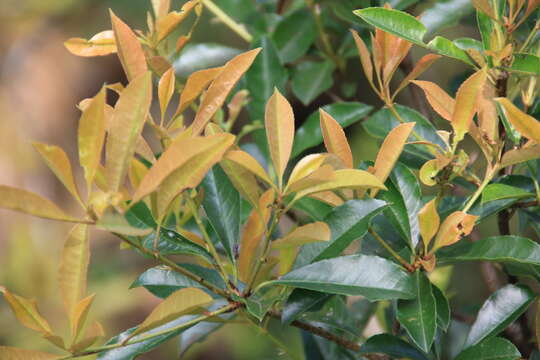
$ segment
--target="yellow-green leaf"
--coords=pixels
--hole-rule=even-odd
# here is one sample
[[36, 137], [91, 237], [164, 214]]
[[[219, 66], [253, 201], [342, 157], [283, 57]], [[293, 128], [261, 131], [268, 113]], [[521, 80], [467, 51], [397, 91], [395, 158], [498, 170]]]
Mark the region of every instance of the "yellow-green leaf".
[[146, 236], [152, 232], [152, 228], [141, 228], [132, 226], [126, 219], [123, 215], [111, 211], [107, 211], [101, 215], [95, 225], [99, 228], [105, 230], [109, 232], [121, 234], [131, 236]]
[[220, 165], [227, 175], [236, 189], [252, 206], [257, 207], [258, 205], [258, 200], [261, 195], [261, 189], [254, 174], [242, 165], [234, 161], [224, 158], [220, 163]]
[[437, 200], [438, 199], [434, 198], [423, 206], [419, 212], [418, 217], [420, 232], [423, 242], [426, 254], [430, 243], [432, 239], [436, 234], [440, 224], [440, 218], [437, 211]]
[[320, 124], [325, 146], [329, 153], [334, 154], [339, 157], [347, 168], [353, 168], [353, 158], [351, 150], [344, 132], [340, 125], [333, 117], [323, 110], [319, 109], [320, 117]]
[[111, 30], [106, 30], [95, 35], [88, 40], [83, 38], [71, 38], [64, 42], [64, 45], [68, 51], [75, 55], [84, 57], [103, 56], [116, 53], [117, 49], [113, 31]]
[[519, 148], [521, 149], [510, 150], [505, 153], [502, 158], [501, 163], [502, 168], [523, 162], [540, 158], [540, 145], [535, 145]]
[[225, 64], [223, 69], [213, 81], [199, 107], [192, 125], [194, 135], [199, 134], [205, 127], [217, 111], [223, 104], [227, 96], [234, 87], [241, 77], [248, 69], [261, 49], [257, 48], [236, 56]]
[[209, 304], [213, 301], [212, 297], [202, 290], [197, 288], [184, 288], [174, 292], [158, 305], [130, 336], [131, 337], [143, 332], [148, 331], [162, 325], [179, 317], [196, 311]]
[[449, 215], [442, 223], [436, 236], [433, 248], [433, 252], [442, 247], [451, 245], [459, 241], [464, 236], [469, 235], [474, 227], [476, 220], [478, 216], [471, 215], [461, 211], [456, 211]]
[[505, 113], [506, 117], [519, 132], [525, 137], [532, 140], [538, 144], [540, 144], [540, 122], [531, 116], [525, 113], [515, 106], [509, 99], [505, 98], [496, 98], [495, 101], [500, 104], [503, 109]]
[[56, 176], [79, 203], [84, 207], [84, 205], [81, 199], [73, 177], [72, 169], [69, 158], [63, 150], [58, 146], [39, 143], [33, 143], [34, 148], [37, 150], [45, 161], [47, 165]]
[[436, 84], [429, 81], [413, 80], [411, 82], [420, 87], [424, 92], [427, 99], [434, 111], [438, 113], [441, 117], [451, 122], [455, 106], [455, 100]]
[[73, 308], [70, 314], [70, 323], [72, 338], [73, 339], [72, 343], [76, 343], [80, 337], [83, 329], [85, 325], [89, 311], [94, 299], [95, 294], [93, 294], [79, 301]]
[[175, 77], [174, 68], [170, 67], [163, 75], [159, 80], [158, 89], [158, 96], [160, 105], [161, 113], [161, 118], [163, 119], [168, 105], [174, 93], [175, 87]]
[[271, 157], [278, 179], [278, 183], [281, 189], [283, 178], [283, 174], [285, 170], [291, 154], [294, 136], [294, 114], [291, 106], [276, 88], [267, 103], [265, 113], [265, 128]]
[[0, 292], [2, 292], [6, 301], [9, 305], [17, 319], [21, 324], [31, 329], [39, 332], [45, 335], [48, 335], [52, 333], [50, 326], [46, 320], [39, 312], [37, 306], [36, 301], [27, 299], [12, 293], [3, 287], [0, 287]]
[[112, 26], [112, 27], [118, 52], [118, 56], [128, 80], [131, 81], [144, 74], [148, 71], [145, 55], [140, 42], [130, 27], [114, 14], [111, 9], [110, 13]]
[[200, 70], [193, 73], [189, 76], [186, 82], [183, 90], [180, 96], [178, 107], [174, 116], [175, 117], [182, 113], [203, 91], [222, 71], [224, 67], [215, 67], [217, 68], [212, 68]]
[[98, 166], [100, 162], [105, 136], [106, 124], [105, 106], [106, 104], [106, 91], [103, 87], [98, 94], [91, 100], [87, 107], [85, 107], [79, 120], [78, 137], [79, 161], [84, 170], [85, 177], [88, 189], [90, 189], [95, 177]]
[[108, 135], [106, 153], [106, 176], [109, 188], [113, 192], [117, 192], [123, 183], [125, 177], [132, 157], [135, 151], [137, 141], [142, 131], [150, 106], [152, 95], [151, 75], [148, 71], [131, 81], [122, 93], [115, 107]]
[[462, 140], [468, 131], [474, 116], [478, 109], [478, 100], [482, 92], [487, 76], [487, 72], [485, 69], [481, 69], [464, 81], [459, 88], [456, 94], [456, 100], [451, 120], [451, 124], [454, 130], [454, 138], [453, 140], [455, 144]]
[[263, 167], [259, 164], [257, 160], [248, 153], [244, 151], [240, 150], [231, 150], [226, 153], [224, 158], [231, 161], [244, 168], [255, 175], [268, 184], [271, 185], [273, 184]]
[[288, 186], [284, 192], [287, 196], [288, 194], [301, 191], [323, 183], [326, 183], [335, 180], [335, 170], [331, 165], [325, 164], [315, 170], [308, 175], [293, 183]]
[[419, 174], [419, 178], [423, 184], [429, 186], [433, 186], [437, 184], [436, 177], [440, 170], [439, 163], [435, 158], [424, 163], [420, 169]]
[[61, 359], [63, 356], [47, 353], [32, 350], [28, 350], [14, 347], [0, 346], [0, 358], [3, 360], [54, 360]]
[[73, 227], [64, 245], [59, 270], [59, 276], [58, 278], [60, 291], [67, 313], [71, 314], [77, 303], [82, 299], [86, 292], [87, 276], [87, 272], [90, 256], [90, 251], [88, 235], [88, 226], [83, 224], [78, 224]]
[[272, 248], [277, 249], [285, 249], [293, 247], [298, 247], [302, 245], [314, 242], [329, 241], [331, 236], [330, 228], [325, 222], [315, 222], [296, 228], [284, 237], [276, 240], [272, 242]]
[[68, 215], [55, 204], [49, 200], [42, 197], [34, 193], [24, 190], [11, 187], [10, 186], [0, 185], [0, 208], [5, 208], [21, 212], [35, 216], [49, 219], [72, 222], [79, 222], [80, 220]]

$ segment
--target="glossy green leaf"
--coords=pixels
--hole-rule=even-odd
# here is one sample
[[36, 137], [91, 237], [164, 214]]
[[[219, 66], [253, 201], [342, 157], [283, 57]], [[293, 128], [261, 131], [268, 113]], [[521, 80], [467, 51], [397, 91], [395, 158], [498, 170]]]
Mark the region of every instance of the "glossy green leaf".
[[317, 35], [317, 31], [313, 15], [307, 9], [303, 8], [285, 17], [277, 26], [272, 36], [272, 38], [278, 50], [280, 58], [283, 63], [293, 62], [305, 54], [315, 40]]
[[518, 318], [527, 308], [536, 297], [530, 289], [524, 286], [518, 286], [509, 284], [493, 293], [485, 302], [479, 312], [476, 320], [469, 331], [465, 344], [465, 348], [469, 348], [479, 343], [485, 339], [496, 335], [503, 330], [512, 322]]
[[292, 90], [296, 97], [305, 105], [309, 104], [321, 94], [330, 88], [333, 84], [333, 79], [332, 75], [335, 65], [331, 61], [317, 62], [306, 61], [301, 63], [297, 66], [292, 78]]
[[400, 323], [405, 329], [415, 344], [419, 346], [424, 352], [429, 352], [435, 336], [437, 325], [437, 320], [436, 301], [432, 291], [432, 286], [429, 280], [422, 271], [418, 271], [413, 275], [415, 282], [416, 298], [411, 300], [399, 300], [397, 306], [397, 318]]
[[216, 233], [220, 241], [226, 250], [231, 260], [234, 261], [234, 247], [238, 244], [240, 236], [240, 221], [241, 199], [240, 195], [231, 182], [228, 177], [219, 165], [215, 165], [207, 174], [202, 183], [204, 190], [204, 198], [202, 204], [209, 221]]
[[512, 186], [499, 183], [490, 184], [486, 187], [482, 193], [482, 202], [486, 202], [503, 199], [521, 199], [525, 198], [534, 197], [534, 194], [517, 187]]
[[[405, 298], [409, 299], [415, 297], [414, 280], [400, 266], [388, 260], [376, 256], [358, 255], [350, 255], [319, 261], [297, 269], [268, 284], [288, 286], [335, 294], [364, 296], [371, 301]], [[367, 271], [357, 271], [363, 268]]]
[[432, 292], [436, 302], [437, 318], [437, 326], [443, 330], [443, 331], [447, 331], [450, 324], [451, 317], [451, 313], [450, 306], [448, 300], [442, 291], [436, 286], [432, 284]]
[[510, 65], [510, 70], [528, 75], [534, 74], [535, 75], [540, 75], [540, 57], [533, 54], [525, 53], [514, 53], [514, 59], [511, 66]]
[[446, 1], [434, 2], [432, 6], [424, 11], [420, 16], [420, 20], [424, 25], [430, 34], [434, 33], [444, 28], [458, 23], [460, 19], [472, 12], [474, 9], [470, 0], [448, 0]]
[[493, 30], [493, 26], [491, 18], [482, 12], [476, 10], [476, 16], [478, 28], [481, 36], [484, 50], [490, 50], [491, 46], [490, 41]]
[[367, 339], [365, 343], [361, 345], [360, 352], [361, 354], [382, 353], [398, 358], [408, 358], [416, 360], [428, 360], [428, 358], [420, 351], [417, 348], [398, 337], [388, 334], [378, 334], [380, 335], [375, 335]]
[[521, 355], [517, 348], [508, 340], [502, 338], [495, 337], [486, 340], [461, 352], [454, 360], [515, 360], [521, 358]]
[[424, 46], [423, 38], [427, 30], [423, 24], [410, 14], [398, 10], [383, 8], [372, 7], [364, 9], [356, 10], [353, 13], [358, 16], [371, 25], [382, 30], [421, 46]]
[[[207, 250], [201, 246], [187, 239], [175, 231], [162, 228], [159, 234], [159, 239], [157, 242], [157, 250], [163, 255], [186, 254], [198, 256], [213, 264], [213, 258]], [[154, 245], [156, 233], [154, 232], [144, 238], [142, 243], [144, 247], [150, 250], [154, 250]]]
[[428, 47], [439, 54], [457, 59], [462, 61], [470, 65], [474, 65], [473, 64], [466, 52], [451, 41], [441, 36], [437, 36], [428, 43]]
[[305, 197], [295, 202], [293, 208], [301, 211], [305, 213], [314, 221], [320, 221], [324, 219], [332, 210], [332, 206], [328, 204], [313, 198]]
[[320, 292], [303, 289], [294, 289], [290, 296], [288, 298], [283, 310], [281, 318], [282, 323], [289, 324], [294, 320], [304, 313], [310, 311], [316, 311], [321, 309], [323, 304], [333, 295]]
[[[320, 127], [319, 112], [315, 110], [297, 130], [295, 136], [292, 153], [292, 157], [295, 157], [301, 154], [304, 150], [321, 144], [323, 141], [322, 133]], [[357, 122], [367, 115], [372, 110], [372, 106], [356, 102], [343, 102], [341, 103], [336, 103], [324, 106], [322, 109], [334, 118], [343, 129]]]

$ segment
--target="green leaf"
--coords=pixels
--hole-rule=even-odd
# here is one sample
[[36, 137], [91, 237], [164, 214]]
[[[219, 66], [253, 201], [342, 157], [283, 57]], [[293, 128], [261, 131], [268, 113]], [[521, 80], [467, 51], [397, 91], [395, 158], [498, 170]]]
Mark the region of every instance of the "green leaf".
[[531, 197], [535, 196], [534, 194], [517, 187], [512, 186], [499, 183], [490, 184], [483, 190], [482, 195], [482, 202], [484, 203], [496, 200], [505, 199], [519, 199]]
[[532, 74], [536, 75], [540, 75], [540, 58], [535, 55], [527, 53], [514, 53], [514, 59], [510, 68], [510, 70], [528, 75]]
[[397, 163], [390, 177], [390, 184], [388, 184], [388, 191], [384, 192], [382, 197], [389, 205], [385, 210], [385, 214], [389, 220], [404, 238], [411, 249], [415, 248], [419, 241], [420, 230], [419, 229], [418, 214], [423, 205], [420, 185], [414, 173], [406, 166], [401, 163]]
[[[159, 232], [159, 239], [157, 242], [157, 249], [161, 255], [176, 255], [185, 254], [198, 256], [204, 259], [208, 262], [213, 263], [213, 259], [210, 253], [203, 247], [189, 240], [175, 231], [163, 228]], [[154, 250], [154, 242], [157, 234], [154, 232], [142, 239], [142, 245], [149, 250]]]
[[369, 24], [382, 30], [404, 39], [421, 46], [425, 46], [423, 42], [423, 38], [427, 31], [426, 27], [412, 15], [398, 10], [374, 7], [367, 8], [353, 11], [354, 14], [360, 17]]
[[495, 337], [486, 340], [461, 352], [454, 360], [515, 360], [521, 358], [521, 355], [517, 348], [508, 340], [502, 338]]
[[376, 256], [358, 255], [350, 255], [320, 261], [304, 266], [284, 275], [279, 279], [266, 284], [283, 285], [323, 292], [334, 294], [365, 296], [370, 301], [384, 300], [402, 298], [411, 298], [415, 297], [414, 284], [414, 279], [407, 274], [400, 266], [388, 260]]
[[332, 210], [332, 206], [328, 204], [313, 198], [305, 197], [300, 199], [294, 203], [293, 208], [301, 211], [305, 213], [314, 221], [320, 221], [324, 219]]
[[478, 28], [481, 35], [482, 41], [483, 46], [484, 50], [490, 50], [491, 48], [490, 40], [493, 30], [493, 26], [491, 18], [487, 15], [480, 11], [476, 11], [476, 16]]
[[271, 40], [267, 37], [263, 37], [253, 44], [253, 48], [261, 47], [262, 50], [246, 73], [245, 78], [245, 85], [248, 90], [251, 101], [248, 105], [249, 111], [253, 120], [263, 120], [266, 103], [273, 93], [275, 87], [283, 91], [288, 78], [288, 72], [283, 66], [280, 60], [275, 46]]
[[[292, 153], [292, 157], [295, 157], [299, 155], [305, 150], [323, 143], [323, 139], [320, 127], [319, 111], [314, 111], [307, 119], [297, 130], [295, 136]], [[336, 103], [324, 106], [322, 109], [334, 118], [343, 129], [357, 122], [367, 115], [373, 108], [372, 106], [356, 102], [343, 102], [341, 103]]]
[[397, 318], [400, 323], [405, 329], [415, 344], [419, 346], [424, 352], [429, 352], [435, 336], [437, 325], [436, 301], [432, 291], [432, 286], [428, 278], [421, 271], [417, 271], [413, 276], [415, 281], [416, 298], [411, 300], [399, 300], [397, 306]]
[[442, 329], [443, 331], [447, 331], [450, 324], [450, 318], [451, 312], [448, 300], [442, 291], [436, 286], [432, 284], [432, 292], [436, 302], [437, 316], [437, 323], [438, 327]]
[[428, 358], [413, 346], [400, 338], [389, 334], [379, 334], [371, 337], [360, 347], [360, 354], [381, 353], [386, 354], [398, 358], [408, 358], [416, 360], [428, 360]]
[[459, 38], [454, 40], [453, 39], [453, 43], [459, 48], [463, 50], [473, 49], [479, 51], [481, 54], [484, 50], [482, 42], [472, 38]]
[[420, 20], [424, 25], [430, 34], [434, 33], [446, 27], [450, 26], [459, 22], [459, 20], [473, 11], [473, 7], [470, 0], [450, 0], [442, 2], [436, 1], [433, 6], [423, 12], [420, 17]]
[[335, 257], [340, 255], [354, 240], [361, 239], [367, 231], [372, 218], [381, 212], [387, 204], [383, 201], [374, 199], [367, 199], [365, 200], [350, 200], [343, 204], [333, 209], [331, 213], [323, 220], [330, 227], [331, 235], [331, 240], [328, 242], [307, 244], [302, 247], [295, 264], [295, 268], [312, 262]]
[[439, 54], [459, 60], [460, 60], [470, 65], [473, 65], [473, 63], [469, 58], [466, 51], [459, 47], [450, 40], [440, 36], [436, 36], [434, 39], [429, 42], [427, 46], [431, 49]]
[[176, 75], [181, 78], [186, 78], [195, 71], [201, 70], [223, 65], [237, 55], [242, 52], [238, 49], [218, 44], [210, 43], [199, 43], [197, 44], [188, 44], [182, 51], [179, 57], [174, 60], [173, 65]]
[[148, 206], [143, 202], [145, 201], [141, 201], [131, 206], [125, 214], [125, 218], [131, 226], [136, 227], [142, 229], [151, 228], [156, 229], [157, 225]]
[[307, 9], [303, 8], [292, 13], [283, 19], [277, 26], [272, 36], [272, 38], [278, 50], [280, 58], [283, 63], [287, 63], [295, 61], [305, 54], [315, 40], [317, 35], [317, 29], [312, 15]]
[[518, 286], [509, 284], [493, 293], [485, 302], [479, 312], [476, 320], [470, 330], [465, 343], [465, 348], [469, 348], [479, 343], [485, 339], [496, 335], [503, 330], [512, 322], [518, 318], [526, 310], [529, 305], [536, 297], [530, 289], [524, 286]]
[[[131, 284], [130, 288], [143, 287], [156, 296], [161, 298], [165, 298], [177, 290], [188, 287], [197, 287], [203, 289], [207, 289], [199, 283], [167, 267], [162, 266], [159, 266], [148, 269], [143, 273]], [[225, 285], [219, 273], [214, 270], [193, 264], [178, 264], [192, 273], [197, 275], [219, 288], [224, 288]]]
[[258, 291], [245, 300], [246, 304], [246, 308], [249, 313], [261, 322], [264, 318], [266, 314], [276, 302], [283, 298], [283, 293], [277, 288], [266, 288]]
[[296, 97], [301, 100], [304, 105], [308, 105], [321, 94], [333, 85], [333, 79], [332, 74], [335, 67], [331, 61], [317, 62], [306, 61], [299, 64], [297, 67], [292, 79], [292, 90]]
[[310, 311], [317, 311], [321, 309], [324, 304], [329, 300], [332, 295], [315, 291], [303, 289], [294, 289], [290, 296], [288, 298], [282, 313], [281, 320], [283, 324], [289, 324], [294, 320], [304, 313]]
[[437, 254], [438, 262], [442, 263], [440, 264], [461, 261], [492, 261], [496, 262], [540, 265], [540, 245], [532, 240], [523, 237], [515, 236], [495, 236], [472, 242], [461, 242], [451, 247], [440, 250]]
[[234, 247], [238, 244], [240, 236], [240, 223], [241, 201], [240, 195], [219, 165], [215, 165], [207, 174], [202, 183], [204, 190], [204, 198], [202, 204], [208, 219], [229, 256], [233, 263], [235, 259], [234, 252]]

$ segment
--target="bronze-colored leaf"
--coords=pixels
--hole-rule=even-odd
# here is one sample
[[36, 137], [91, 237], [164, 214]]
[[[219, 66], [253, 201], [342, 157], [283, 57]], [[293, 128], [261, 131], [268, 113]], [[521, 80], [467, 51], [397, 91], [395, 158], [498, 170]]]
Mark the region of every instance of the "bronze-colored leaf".
[[175, 81], [176, 81], [175, 77], [174, 68], [170, 67], [163, 75], [159, 80], [158, 89], [158, 95], [160, 106], [162, 122], [164, 117], [167, 107], [174, 93], [175, 87]]
[[84, 57], [103, 56], [112, 54], [117, 52], [117, 49], [113, 31], [111, 30], [108, 30], [98, 33], [88, 40], [81, 38], [71, 38], [64, 42], [64, 45], [68, 51], [75, 55]]
[[180, 11], [174, 11], [167, 14], [158, 18], [156, 22], [157, 41], [160, 42], [168, 36], [175, 28], [181, 24], [198, 2], [198, 0], [188, 0], [182, 7]]
[[415, 66], [411, 71], [402, 81], [395, 92], [394, 91], [393, 97], [394, 97], [413, 80], [414, 80], [419, 76], [425, 72], [430, 66], [442, 56], [434, 54], [427, 54], [418, 61]]
[[449, 215], [443, 222], [440, 227], [433, 246], [432, 252], [435, 252], [439, 248], [451, 245], [459, 241], [464, 236], [469, 235], [474, 227], [476, 220], [478, 216], [471, 215], [461, 211], [456, 211]]
[[441, 88], [436, 84], [429, 81], [413, 80], [411, 82], [420, 87], [424, 92], [428, 101], [435, 112], [436, 112], [443, 118], [451, 122], [455, 106], [455, 100], [450, 96]]
[[333, 117], [323, 110], [319, 109], [320, 117], [320, 124], [325, 146], [329, 153], [335, 154], [342, 160], [346, 167], [353, 168], [353, 158], [351, 150], [345, 134], [341, 126]]
[[102, 326], [98, 321], [94, 321], [85, 331], [85, 336], [78, 342], [74, 344], [70, 347], [70, 351], [75, 352], [79, 352], [86, 349], [91, 346], [100, 341], [106, 335]]
[[289, 187], [293, 186], [297, 182], [308, 176], [316, 170], [321, 167], [327, 158], [327, 154], [321, 154], [311, 154], [304, 157], [297, 163], [290, 174], [286, 188], [284, 193], [288, 193]]
[[207, 87], [219, 74], [223, 71], [224, 67], [215, 67], [217, 68], [212, 68], [200, 70], [192, 73], [188, 78], [185, 84], [183, 91], [181, 92], [178, 107], [174, 116], [175, 117], [181, 114]]
[[169, 12], [170, 8], [170, 0], [151, 0], [152, 6], [153, 11], [156, 19], [158, 19], [164, 16]]
[[356, 45], [359, 55], [363, 70], [368, 81], [373, 85], [373, 66], [370, 54], [368, 49], [364, 42], [356, 31], [351, 29], [351, 32], [355, 41]]
[[536, 144], [528, 147], [523, 147], [519, 149], [515, 149], [507, 151], [503, 156], [501, 162], [501, 168], [503, 168], [512, 165], [518, 164], [523, 162], [540, 158], [540, 145]]

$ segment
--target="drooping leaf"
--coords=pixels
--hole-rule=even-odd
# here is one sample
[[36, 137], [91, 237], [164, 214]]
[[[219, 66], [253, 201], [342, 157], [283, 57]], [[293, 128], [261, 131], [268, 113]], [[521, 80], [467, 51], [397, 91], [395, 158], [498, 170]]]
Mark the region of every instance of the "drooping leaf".
[[[351, 255], [318, 261], [294, 270], [269, 284], [277, 284], [329, 293], [347, 295], [361, 295], [372, 301], [401, 298], [412, 299], [415, 295], [413, 278], [408, 275], [400, 266], [388, 260], [376, 256], [360, 255]], [[370, 269], [370, 271], [358, 271], [358, 269]]]
[[333, 79], [332, 74], [335, 67], [334, 63], [329, 61], [317, 62], [305, 61], [297, 66], [292, 78], [292, 90], [296, 97], [306, 106], [327, 90], [333, 86]]
[[531, 116], [525, 113], [515, 106], [511, 101], [506, 98], [496, 98], [495, 100], [504, 110], [506, 118], [510, 121], [513, 126], [524, 136], [534, 141], [538, 144], [540, 144], [540, 122]]
[[142, 131], [147, 116], [149, 111], [152, 95], [152, 91], [151, 76], [150, 72], [145, 72], [133, 79], [122, 92], [118, 101], [116, 104], [109, 129], [106, 152], [106, 163], [105, 167], [107, 180], [110, 190], [114, 192], [118, 191], [123, 183], [126, 174], [133, 155], [135, 151], [136, 143]]
[[221, 72], [223, 69], [223, 67], [215, 67], [217, 68], [212, 68], [200, 70], [192, 73], [187, 79], [183, 90], [180, 95], [180, 98], [177, 110], [176, 109], [175, 117], [183, 112], [203, 91]]
[[530, 289], [524, 286], [518, 286], [510, 284], [499, 289], [490, 296], [483, 305], [479, 312], [476, 320], [469, 331], [465, 344], [465, 348], [469, 348], [479, 343], [485, 339], [496, 335], [507, 327], [513, 321], [519, 317], [527, 308], [532, 301], [536, 298]]
[[203, 130], [214, 115], [222, 106], [227, 96], [234, 87], [241, 77], [248, 69], [261, 49], [259, 48], [241, 54], [235, 57], [226, 63], [221, 71], [212, 82], [204, 98], [199, 107], [192, 125], [193, 134], [197, 135]]
[[311, 45], [316, 40], [317, 32], [315, 22], [311, 13], [307, 9], [303, 8], [290, 14], [280, 21], [272, 35], [272, 39], [276, 45], [280, 58], [283, 63], [287, 63], [295, 61], [305, 54]]
[[148, 70], [145, 56], [140, 42], [134, 33], [127, 24], [126, 24], [110, 10], [111, 22], [118, 53], [118, 56], [127, 77], [130, 82], [144, 75]]
[[475, 345], [470, 347], [459, 353], [455, 360], [516, 360], [521, 358], [521, 355], [516, 346], [506, 339], [495, 337], [493, 338], [489, 338]]
[[416, 360], [427, 360], [428, 358], [420, 351], [417, 348], [398, 337], [388, 334], [379, 334], [368, 338], [364, 344], [362, 344], [360, 351], [363, 354], [382, 353], [399, 358], [408, 358]]
[[294, 134], [294, 116], [292, 108], [289, 103], [276, 88], [274, 93], [267, 103], [265, 114], [265, 127], [272, 161], [278, 178], [278, 182], [281, 188], [283, 180], [283, 175], [289, 160], [293, 144]]
[[53, 354], [36, 351], [32, 350], [28, 350], [19, 348], [4, 346], [0, 346], [0, 357], [4, 360], [57, 360], [62, 358], [62, 356]]
[[84, 57], [103, 56], [116, 53], [117, 49], [113, 31], [111, 30], [107, 30], [96, 34], [89, 39], [79, 38], [71, 38], [64, 42], [64, 45], [68, 51], [75, 55]]
[[428, 54], [419, 59], [414, 67], [411, 71], [402, 81], [394, 93], [393, 97], [398, 93], [410, 83], [423, 73], [428, 69], [429, 69], [434, 62], [442, 57], [439, 55], [432, 54]]
[[400, 323], [405, 329], [413, 341], [425, 352], [429, 352], [435, 336], [437, 324], [436, 323], [437, 316], [436, 307], [436, 302], [432, 292], [432, 285], [428, 279], [421, 271], [417, 271], [414, 275], [415, 281], [416, 298], [411, 300], [399, 300], [397, 307], [397, 318]]
[[510, 150], [504, 153], [501, 162], [501, 167], [503, 168], [512, 165], [518, 164], [526, 161], [533, 160], [540, 158], [540, 145], [531, 145], [533, 146], [524, 147], [517, 149]]
[[411, 82], [413, 83], [421, 88], [424, 92], [428, 101], [434, 110], [443, 118], [449, 121], [451, 121], [454, 110], [455, 104], [455, 100], [436, 84], [429, 81], [424, 81], [416, 80]]
[[0, 291], [9, 305], [18, 321], [23, 325], [44, 335], [50, 335], [52, 331], [50, 326], [46, 319], [39, 313], [36, 302], [35, 300], [30, 300], [12, 293], [3, 287], [0, 287]]
[[320, 124], [325, 146], [328, 152], [337, 155], [342, 160], [344, 165], [348, 168], [353, 168], [353, 156], [345, 134], [342, 127], [339, 124], [334, 118], [322, 109], [320, 109]]

